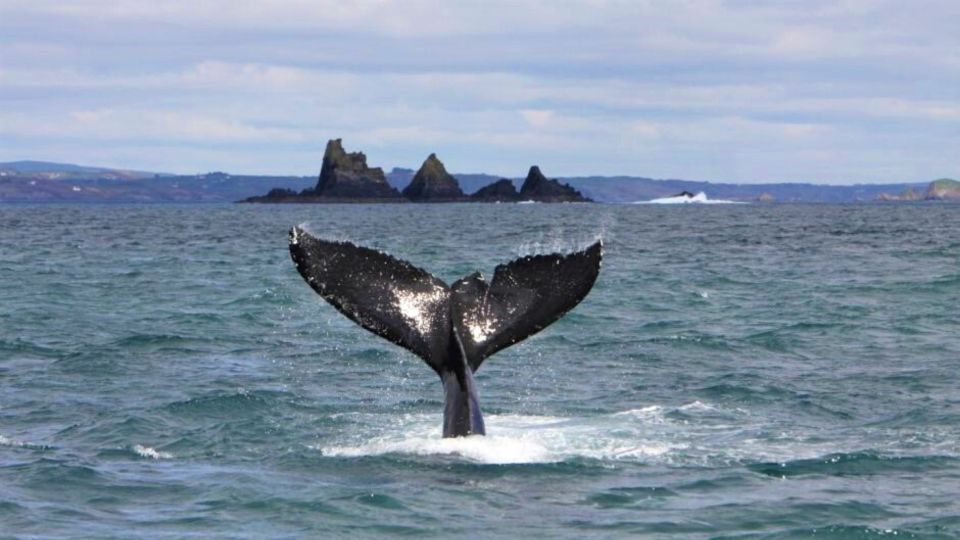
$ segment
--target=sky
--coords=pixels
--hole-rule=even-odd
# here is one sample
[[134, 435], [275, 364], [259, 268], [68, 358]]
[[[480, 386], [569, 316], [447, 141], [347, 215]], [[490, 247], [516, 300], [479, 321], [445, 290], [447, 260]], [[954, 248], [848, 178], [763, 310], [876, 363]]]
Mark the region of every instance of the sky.
[[755, 1], [749, 0], [493, 1], [196, 0], [185, 2], [147, 0], [0, 0], [0, 162], [27, 159], [189, 174], [217, 170], [235, 173], [317, 175], [327, 139], [342, 138], [347, 151], [365, 151], [371, 166], [415, 168], [434, 151], [452, 172], [523, 176], [530, 165], [538, 164], [548, 176], [622, 175], [750, 183], [792, 181], [832, 184], [910, 182], [960, 176], [960, 1]]

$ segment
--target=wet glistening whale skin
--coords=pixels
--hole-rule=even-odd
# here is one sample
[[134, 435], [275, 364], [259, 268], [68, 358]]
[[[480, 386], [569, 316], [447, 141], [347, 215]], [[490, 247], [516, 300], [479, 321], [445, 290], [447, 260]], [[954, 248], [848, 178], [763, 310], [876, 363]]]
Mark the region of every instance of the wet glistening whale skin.
[[362, 327], [418, 355], [440, 376], [445, 395], [443, 437], [452, 437], [486, 434], [473, 375], [489, 356], [536, 333], [555, 321], [579, 303], [591, 289], [599, 273], [602, 256], [602, 243], [598, 241], [583, 251], [565, 254], [527, 256], [498, 266], [490, 283], [478, 272], [458, 280], [451, 286], [421, 269], [382, 252], [345, 242], [328, 241], [316, 238], [298, 226], [290, 230], [290, 253], [300, 274], [315, 291], [339, 311]]

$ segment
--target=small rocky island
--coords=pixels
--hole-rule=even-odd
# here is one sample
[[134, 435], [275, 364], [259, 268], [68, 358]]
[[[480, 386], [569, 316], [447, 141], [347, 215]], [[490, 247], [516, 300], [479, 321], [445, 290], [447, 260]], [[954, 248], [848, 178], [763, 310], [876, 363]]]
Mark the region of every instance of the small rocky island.
[[530, 200], [541, 202], [574, 202], [589, 201], [579, 191], [567, 184], [562, 184], [556, 180], [546, 178], [537, 166], [532, 166], [520, 190], [519, 199], [523, 201]]
[[348, 153], [344, 150], [340, 139], [328, 141], [323, 159], [319, 178], [315, 187], [304, 189], [300, 193], [284, 188], [274, 188], [263, 196], [251, 197], [242, 202], [265, 203], [314, 203], [337, 202], [399, 202], [403, 200], [400, 193], [387, 183], [383, 169], [368, 167], [365, 154], [361, 152]]
[[517, 202], [524, 201], [547, 202], [593, 202], [584, 196], [579, 191], [567, 184], [562, 184], [556, 180], [546, 178], [537, 166], [532, 166], [519, 192], [511, 180], [504, 178], [482, 188], [471, 196], [472, 201], [485, 202]]
[[369, 168], [364, 152], [347, 153], [343, 148], [341, 139], [333, 139], [327, 144], [317, 185], [299, 192], [285, 188], [274, 188], [265, 195], [248, 198], [241, 202], [256, 203], [339, 203], [424, 202], [518, 202], [523, 201], [546, 202], [593, 202], [572, 187], [545, 177], [537, 165], [531, 168], [519, 192], [510, 179], [502, 179], [482, 188], [472, 195], [464, 194], [456, 178], [447, 172], [443, 164], [435, 154], [430, 154], [413, 177], [409, 185], [400, 192], [388, 184], [382, 168]]
[[402, 191], [402, 195], [411, 201], [420, 202], [453, 202], [462, 201], [467, 198], [461, 189], [457, 180], [447, 172], [443, 164], [432, 152], [415, 174], [409, 185]]

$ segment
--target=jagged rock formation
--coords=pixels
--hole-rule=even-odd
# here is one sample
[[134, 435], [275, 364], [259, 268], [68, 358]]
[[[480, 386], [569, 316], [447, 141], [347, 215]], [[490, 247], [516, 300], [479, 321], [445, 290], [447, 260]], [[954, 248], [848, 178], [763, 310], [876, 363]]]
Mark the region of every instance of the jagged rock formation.
[[537, 166], [532, 166], [521, 188], [519, 196], [521, 200], [532, 200], [542, 202], [593, 202], [588, 198], [584, 197], [579, 191], [567, 184], [562, 184], [555, 180], [546, 178]]
[[483, 202], [514, 202], [520, 200], [520, 196], [513, 182], [509, 179], [503, 178], [482, 188], [470, 196], [472, 200]]
[[960, 181], [944, 178], [931, 182], [926, 191], [924, 199], [929, 200], [960, 200]]
[[328, 198], [363, 199], [386, 199], [399, 198], [400, 194], [387, 183], [383, 170], [379, 167], [371, 168], [367, 166], [365, 153], [360, 152], [348, 153], [343, 149], [341, 139], [328, 140], [317, 185], [311, 192], [306, 191], [301, 195]]
[[[266, 195], [246, 198], [243, 202], [260, 203], [282, 203], [403, 202], [409, 201], [426, 202], [453, 202], [464, 201], [487, 202], [512, 202], [530, 200], [541, 202], [593, 202], [571, 186], [545, 177], [537, 166], [532, 166], [519, 194], [511, 180], [502, 179], [484, 187], [469, 197], [464, 194], [457, 179], [448, 173], [443, 164], [434, 153], [429, 155], [402, 193], [389, 184], [382, 169], [368, 167], [365, 154], [361, 152], [347, 153], [343, 148], [341, 139], [331, 139], [327, 144], [319, 177], [315, 187], [302, 190], [299, 194], [290, 189], [274, 188]], [[394, 169], [391, 173], [393, 180], [411, 173], [410, 169]]]
[[413, 201], [422, 202], [450, 202], [466, 199], [464, 194], [455, 178], [447, 172], [443, 164], [434, 153], [431, 153], [414, 176], [411, 182], [402, 192], [403, 196]]
[[272, 188], [265, 197], [272, 198], [286, 198], [295, 197], [298, 195], [296, 191], [292, 189], [284, 188]]

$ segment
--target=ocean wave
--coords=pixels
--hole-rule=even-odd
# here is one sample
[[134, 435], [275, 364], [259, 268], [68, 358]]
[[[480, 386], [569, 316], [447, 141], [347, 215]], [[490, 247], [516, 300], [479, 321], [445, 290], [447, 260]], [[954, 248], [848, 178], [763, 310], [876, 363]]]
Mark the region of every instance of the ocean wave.
[[[780, 531], [776, 534], [776, 538], [789, 539], [806, 539], [810, 538], [837, 539], [853, 539], [896, 538], [912, 539], [919, 538], [952, 538], [951, 536], [943, 535], [930, 536], [917, 534], [902, 528], [880, 528], [863, 525], [835, 524], [831, 525]], [[770, 538], [770, 535], [765, 534], [756, 536], [760, 538]], [[742, 536], [741, 538], [752, 538], [752, 536]]]
[[14, 439], [8, 438], [0, 434], [0, 446], [17, 447], [26, 447], [31, 446], [30, 443]]
[[196, 397], [167, 404], [164, 408], [176, 412], [191, 412], [211, 414], [218, 414], [241, 410], [248, 411], [252, 409], [268, 407], [278, 397], [284, 395], [283, 392], [263, 390], [251, 391], [240, 389], [233, 393], [221, 393]]
[[157, 450], [151, 447], [150, 447], [137, 444], [132, 446], [132, 451], [141, 457], [157, 460], [164, 459], [171, 459], [174, 457], [171, 453]]
[[691, 196], [682, 195], [669, 197], [659, 198], [646, 201], [637, 201], [634, 204], [719, 204], [747, 204], [739, 201], [716, 199], [709, 199], [703, 191]]
[[47, 450], [52, 448], [51, 446], [43, 444], [39, 444], [16, 439], [12, 439], [0, 434], [0, 446], [3, 446], [15, 448], [23, 448], [35, 450]]
[[8, 340], [0, 339], [0, 353], [3, 353], [11, 358], [22, 357], [56, 358], [63, 352], [61, 350], [37, 344], [21, 338], [17, 338], [13, 340]]
[[863, 451], [859, 452], [837, 453], [810, 459], [804, 459], [775, 463], [760, 463], [750, 464], [748, 468], [758, 473], [781, 478], [805, 475], [850, 476], [863, 476], [888, 473], [892, 471], [920, 472], [955, 467], [959, 460], [955, 457], [934, 455], [930, 456], [911, 456], [887, 455], [872, 451]]

